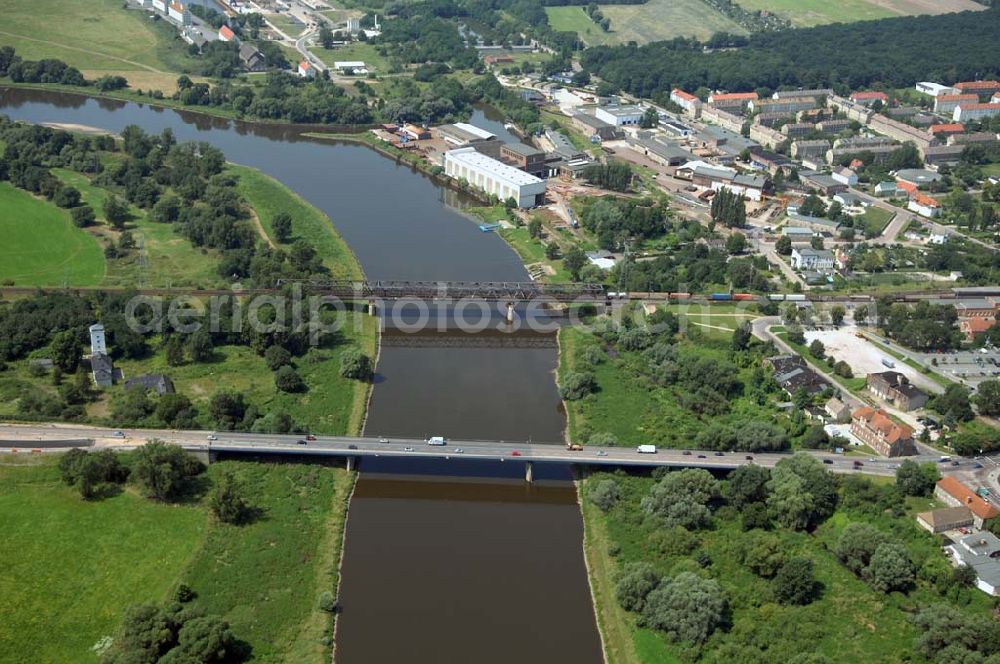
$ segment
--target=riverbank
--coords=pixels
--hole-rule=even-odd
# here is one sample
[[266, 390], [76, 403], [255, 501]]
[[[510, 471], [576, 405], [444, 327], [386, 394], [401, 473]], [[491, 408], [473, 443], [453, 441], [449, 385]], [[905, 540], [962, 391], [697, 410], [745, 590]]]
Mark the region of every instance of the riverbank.
[[0, 661], [97, 661], [92, 646], [117, 632], [125, 608], [136, 603], [168, 603], [181, 583], [190, 586], [197, 595], [189, 605], [224, 618], [236, 637], [250, 644], [255, 661], [287, 661], [321, 664], [330, 662], [335, 615], [320, 608], [320, 597], [326, 592], [337, 595], [345, 518], [356, 475], [336, 466], [226, 461], [209, 466], [204, 478], [210, 483], [225, 473], [233, 473], [262, 516], [243, 526], [225, 525], [211, 516], [205, 497], [170, 505], [143, 498], [130, 485], [120, 494], [98, 501], [86, 501], [59, 480], [58, 455], [31, 457], [4, 455], [0, 464], [0, 519], [5, 525], [0, 551], [6, 562], [0, 609], [4, 624], [0, 631]]

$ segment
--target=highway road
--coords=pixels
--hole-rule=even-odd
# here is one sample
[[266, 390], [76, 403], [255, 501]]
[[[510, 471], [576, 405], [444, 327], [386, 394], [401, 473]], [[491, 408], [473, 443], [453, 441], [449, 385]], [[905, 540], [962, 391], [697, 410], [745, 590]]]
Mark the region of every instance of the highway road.
[[[581, 451], [570, 451], [560, 444], [548, 444], [496, 441], [450, 440], [444, 446], [431, 446], [424, 439], [320, 436], [312, 442], [299, 435], [249, 434], [245, 433], [138, 429], [122, 429], [123, 437], [116, 437], [111, 429], [59, 424], [0, 424], [0, 449], [31, 450], [33, 441], [68, 439], [94, 439], [96, 447], [132, 449], [153, 438], [181, 446], [190, 451], [241, 454], [288, 454], [360, 458], [373, 457], [426, 459], [469, 459], [486, 461], [525, 462], [646, 467], [669, 466], [726, 470], [749, 464], [771, 467], [789, 455], [778, 453], [716, 453], [712, 451], [661, 449], [655, 454], [639, 454], [635, 448], [615, 447], [588, 447]], [[823, 461], [831, 472], [892, 476], [900, 459], [848, 457], [831, 453], [809, 452]], [[948, 466], [942, 470], [967, 471], [974, 467], [971, 461], [962, 460], [958, 466]], [[912, 457], [920, 462], [937, 460], [937, 455]], [[864, 464], [859, 468], [853, 467], [856, 460]]]

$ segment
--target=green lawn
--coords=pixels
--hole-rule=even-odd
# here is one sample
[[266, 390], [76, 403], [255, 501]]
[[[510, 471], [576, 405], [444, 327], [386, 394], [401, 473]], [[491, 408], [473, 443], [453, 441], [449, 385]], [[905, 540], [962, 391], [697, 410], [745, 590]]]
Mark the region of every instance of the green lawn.
[[0, 466], [0, 523], [4, 524], [0, 547], [4, 570], [0, 577], [0, 662], [97, 662], [89, 650], [100, 638], [113, 634], [127, 604], [164, 600], [208, 528], [204, 512], [197, 507], [158, 504], [129, 491], [110, 499], [88, 503], [60, 482], [54, 457], [23, 459], [3, 454]]
[[550, 24], [555, 31], [567, 31], [577, 32], [581, 39], [585, 41], [588, 46], [593, 46], [607, 43], [611, 37], [611, 33], [603, 31], [585, 12], [582, 6], [550, 6], [545, 8]]
[[[646, 4], [626, 5], [600, 5], [601, 13], [611, 21], [611, 30], [608, 43], [627, 43], [633, 40], [640, 44], [682, 36], [706, 39], [716, 32], [724, 31], [733, 34], [746, 34], [746, 30], [734, 21], [724, 16], [700, 0], [649, 0]], [[599, 27], [594, 26], [595, 33], [601, 32]], [[581, 35], [586, 42], [588, 37]]]
[[[335, 61], [364, 61], [369, 71], [382, 75], [389, 74], [390, 63], [388, 58], [380, 54], [373, 45], [365, 42], [351, 42], [351, 43], [328, 50], [320, 46], [310, 50], [327, 65], [332, 67]], [[359, 76], [358, 79], [364, 79], [364, 76]]]
[[866, 228], [869, 229], [870, 233], [881, 234], [894, 216], [893, 212], [874, 206], [869, 206], [861, 217], [864, 222]]
[[290, 37], [297, 37], [303, 32], [305, 25], [286, 14], [265, 14], [266, 20]]
[[92, 236], [72, 223], [69, 212], [45, 200], [38, 198], [3, 181], [0, 185], [0, 225], [4, 232], [4, 241], [0, 251], [0, 281], [12, 283], [19, 286], [58, 286], [64, 283], [81, 286], [92, 286], [101, 283], [106, 269], [102, 249]]
[[[813, 534], [774, 528], [787, 556], [804, 556], [813, 561], [816, 578], [824, 585], [820, 597], [810, 605], [799, 607], [775, 603], [770, 582], [753, 574], [741, 561], [740, 548], [747, 535], [740, 527], [738, 515], [718, 511], [712, 528], [691, 533], [695, 544], [689, 555], [676, 551], [657, 523], [643, 517], [639, 504], [654, 483], [648, 478], [598, 473], [585, 479], [581, 494], [593, 483], [612, 476], [619, 486], [620, 500], [607, 515], [585, 500], [583, 513], [588, 542], [585, 549], [596, 594], [598, 614], [607, 647], [615, 664], [657, 664], [692, 661], [786, 661], [804, 653], [818, 653], [831, 662], [897, 662], [916, 661], [913, 644], [919, 633], [909, 620], [913, 607], [949, 601], [922, 582], [908, 595], [894, 593], [887, 595], [875, 592], [842, 565], [832, 552], [841, 531], [850, 521], [868, 521], [903, 542], [917, 565], [940, 555], [940, 539], [918, 528], [911, 513], [925, 509], [932, 503], [926, 499], [908, 501], [906, 517], [860, 515], [839, 511]], [[732, 612], [731, 626], [713, 635], [700, 653], [667, 642], [659, 633], [635, 626], [635, 615], [620, 609], [614, 596], [614, 577], [625, 563], [634, 561], [647, 561], [666, 577], [688, 570], [717, 580], [727, 595]], [[991, 599], [975, 589], [964, 589], [956, 606], [968, 614], [987, 615]], [[754, 660], [742, 648], [749, 643], [766, 650]], [[695, 562], [698, 555], [706, 555], [712, 563], [704, 568]], [[618, 553], [607, 553], [612, 545]]]
[[58, 58], [92, 75], [110, 72], [120, 73], [128, 78], [131, 71], [147, 75], [176, 71], [190, 71], [195, 63], [186, 53], [187, 45], [176, 37], [176, 30], [165, 21], [152, 21], [146, 11], [133, 8], [125, 11], [120, 0], [95, 0], [85, 3], [60, 0], [0, 0], [0, 13], [4, 18], [0, 31], [0, 45], [12, 45], [24, 59]]
[[155, 503], [129, 489], [114, 498], [85, 503], [76, 492], [60, 483], [56, 455], [42, 458], [4, 455], [0, 464], [0, 520], [5, 526], [0, 546], [6, 572], [0, 578], [0, 662], [97, 662], [90, 649], [100, 639], [114, 634], [126, 606], [140, 602], [165, 602], [178, 583], [187, 583], [198, 593], [194, 605], [228, 619], [236, 636], [252, 644], [254, 661], [329, 662], [334, 617], [317, 609], [322, 591], [336, 592], [341, 541], [353, 475], [337, 467], [226, 461], [208, 467], [210, 480], [226, 470], [235, 473], [248, 490], [252, 504], [260, 510], [260, 519], [241, 528], [216, 522], [201, 503], [178, 505]]
[[264, 228], [273, 241], [275, 240], [270, 223], [279, 212], [288, 212], [292, 217], [293, 234], [290, 243], [302, 238], [313, 245], [331, 272], [331, 277], [338, 279], [361, 279], [363, 275], [359, 264], [348, 246], [339, 235], [330, 219], [320, 210], [274, 179], [252, 168], [232, 164], [228, 167], [240, 177], [240, 191], [257, 213]]
[[[196, 248], [171, 225], [149, 221], [147, 211], [130, 205], [131, 220], [125, 225], [132, 233], [139, 247], [120, 258], [110, 260], [102, 286], [145, 286], [206, 287], [221, 285], [222, 281], [217, 271], [219, 252], [215, 250]], [[102, 239], [102, 246], [109, 238], [117, 241], [120, 234], [109, 227], [104, 220], [104, 204], [109, 191], [92, 184], [87, 176], [67, 169], [53, 169], [53, 173], [64, 182], [80, 190], [84, 201], [93, 207], [100, 225], [89, 229], [92, 234]]]

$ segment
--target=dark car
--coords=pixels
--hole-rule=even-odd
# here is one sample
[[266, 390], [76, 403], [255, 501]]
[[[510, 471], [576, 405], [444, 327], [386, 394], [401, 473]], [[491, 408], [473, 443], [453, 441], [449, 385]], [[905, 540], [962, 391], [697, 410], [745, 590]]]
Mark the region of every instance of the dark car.
[[824, 459], [821, 461], [825, 464], [832, 465], [833, 463], [834, 462], [830, 459]]
[[348, 447], [348, 449], [354, 450], [358, 449], [357, 445], [355, 444], [349, 444]]
[[754, 457], [751, 455], [746, 455], [745, 458], [747, 460], [753, 460]]
[[682, 453], [682, 455], [686, 456], [690, 456], [692, 454], [690, 451], [686, 450], [685, 449]]
[[960, 464], [960, 462], [956, 460], [951, 462], [951, 466], [959, 466]]
[[973, 466], [974, 469], [982, 469], [983, 467], [984, 466], [980, 463], [975, 463]]
[[307, 445], [307, 441], [305, 439], [301, 439], [297, 441], [297, 444], [302, 445]]
[[696, 456], [700, 459], [705, 459], [706, 457], [706, 455], [700, 454]]
[[720, 451], [716, 451], [715, 453], [714, 451], [714, 456], [720, 457], [725, 455], [724, 454], [724, 453]]

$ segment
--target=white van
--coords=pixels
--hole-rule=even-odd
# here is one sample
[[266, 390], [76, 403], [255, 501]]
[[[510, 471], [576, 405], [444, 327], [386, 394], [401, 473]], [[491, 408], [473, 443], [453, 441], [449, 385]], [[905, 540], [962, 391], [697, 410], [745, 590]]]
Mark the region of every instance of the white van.
[[436, 436], [428, 438], [427, 443], [428, 445], [437, 446], [442, 446], [446, 445], [446, 438], [439, 436]]
[[644, 444], [646, 445], [639, 445], [636, 451], [640, 454], [657, 454], [657, 447], [653, 445]]

